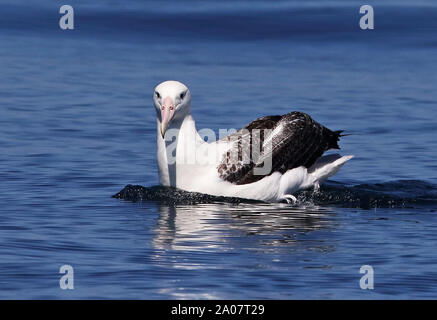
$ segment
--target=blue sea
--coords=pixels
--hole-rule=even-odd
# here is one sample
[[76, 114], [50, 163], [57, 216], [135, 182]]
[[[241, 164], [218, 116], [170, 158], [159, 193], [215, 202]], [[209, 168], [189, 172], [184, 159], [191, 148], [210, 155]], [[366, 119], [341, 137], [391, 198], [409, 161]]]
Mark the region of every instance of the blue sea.
[[[2, 0], [0, 4], [0, 299], [433, 299], [437, 297], [437, 6], [436, 1], [292, 1], [170, 1], [111, 0], [67, 2], [74, 8], [74, 30], [61, 30], [59, 25], [61, 1]], [[231, 202], [157, 188], [155, 112], [152, 103], [153, 89], [161, 80], [176, 79], [188, 85], [192, 94], [192, 112], [199, 128], [240, 128], [260, 116], [302, 110], [332, 130], [343, 130], [350, 135], [341, 138], [341, 153], [356, 155], [315, 195], [308, 191], [300, 193], [298, 205]], [[148, 199], [133, 201], [111, 197], [129, 184], [147, 187]], [[365, 3], [374, 6], [375, 30], [361, 30], [359, 7]], [[74, 290], [60, 288], [60, 267], [68, 264], [74, 271]], [[360, 267], [367, 265], [373, 268], [373, 289], [362, 289]]]

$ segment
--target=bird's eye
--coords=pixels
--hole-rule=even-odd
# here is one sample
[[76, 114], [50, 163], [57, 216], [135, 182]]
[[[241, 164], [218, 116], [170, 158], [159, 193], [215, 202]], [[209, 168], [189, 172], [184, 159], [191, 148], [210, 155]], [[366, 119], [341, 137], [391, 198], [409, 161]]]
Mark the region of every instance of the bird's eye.
[[184, 99], [184, 98], [186, 94], [186, 92], [184, 92], [180, 94], [180, 99]]
[[161, 98], [160, 94], [157, 92], [155, 92], [155, 94], [158, 99]]

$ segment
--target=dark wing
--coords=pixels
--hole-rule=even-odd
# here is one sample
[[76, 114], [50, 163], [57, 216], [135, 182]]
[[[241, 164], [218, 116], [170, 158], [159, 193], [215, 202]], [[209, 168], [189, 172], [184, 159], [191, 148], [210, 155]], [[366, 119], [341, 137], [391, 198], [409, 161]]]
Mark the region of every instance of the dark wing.
[[255, 168], [264, 167], [264, 162], [267, 158], [271, 158], [271, 169], [268, 174], [275, 172], [284, 173], [288, 170], [302, 166], [309, 168], [326, 151], [330, 149], [339, 149], [338, 142], [342, 131], [332, 131], [315, 121], [307, 114], [300, 112], [292, 112], [282, 116], [268, 116], [257, 119], [235, 133], [224, 138], [229, 142], [229, 149], [223, 156], [221, 161], [217, 168], [220, 178], [235, 184], [246, 184], [258, 181], [266, 175], [257, 175]]

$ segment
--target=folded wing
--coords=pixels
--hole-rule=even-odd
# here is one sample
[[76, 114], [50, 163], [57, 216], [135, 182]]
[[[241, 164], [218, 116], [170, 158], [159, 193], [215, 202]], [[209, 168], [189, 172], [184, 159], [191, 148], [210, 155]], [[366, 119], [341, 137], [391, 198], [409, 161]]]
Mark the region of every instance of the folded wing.
[[271, 169], [266, 175], [276, 172], [284, 173], [288, 170], [302, 166], [308, 168], [315, 163], [318, 158], [322, 156], [324, 152], [330, 149], [339, 149], [338, 142], [342, 131], [332, 131], [315, 121], [307, 114], [300, 112], [292, 112], [281, 116], [266, 116], [255, 120], [237, 132], [217, 141], [217, 143], [228, 143], [228, 147], [223, 155], [222, 159], [217, 168], [220, 178], [235, 184], [241, 185], [255, 182], [263, 178], [266, 174], [258, 174], [256, 169], [264, 166], [267, 161], [271, 161]]

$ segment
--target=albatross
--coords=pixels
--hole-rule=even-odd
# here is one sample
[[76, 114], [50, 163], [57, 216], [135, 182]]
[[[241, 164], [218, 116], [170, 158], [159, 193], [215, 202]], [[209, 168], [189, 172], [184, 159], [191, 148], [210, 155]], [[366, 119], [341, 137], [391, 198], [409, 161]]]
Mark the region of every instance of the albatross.
[[302, 189], [314, 188], [316, 191], [324, 181], [336, 173], [353, 155], [342, 156], [338, 154], [322, 155], [330, 149], [339, 149], [338, 143], [343, 131], [332, 131], [315, 121], [307, 114], [295, 111], [282, 115], [272, 115], [258, 118], [241, 129], [215, 140], [208, 138], [208, 142], [197, 130], [191, 111], [191, 92], [183, 83], [176, 81], [165, 81], [154, 87], [153, 100], [156, 111], [157, 133], [157, 157], [159, 177], [159, 183], [164, 186], [173, 187], [192, 192], [198, 192], [212, 195], [244, 198], [272, 202], [296, 203], [296, 198], [293, 194]]

